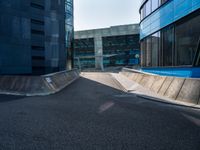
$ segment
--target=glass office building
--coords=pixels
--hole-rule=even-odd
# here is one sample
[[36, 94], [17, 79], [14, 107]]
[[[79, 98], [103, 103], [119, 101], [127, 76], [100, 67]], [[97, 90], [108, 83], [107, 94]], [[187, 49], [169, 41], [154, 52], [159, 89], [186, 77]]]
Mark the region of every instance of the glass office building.
[[82, 39], [75, 39], [74, 42], [74, 53], [75, 61], [74, 59], [75, 67], [78, 68], [82, 68], [80, 69], [89, 68], [95, 68], [95, 53], [94, 48], [95, 50], [94, 38], [86, 38]]
[[[140, 10], [141, 17], [140, 30], [140, 35], [141, 51], [142, 55], [141, 64], [144, 70], [152, 73], [165, 72], [167, 75], [173, 69], [178, 71], [176, 72], [172, 72], [172, 74], [179, 76], [177, 72], [181, 70], [186, 72], [186, 74], [193, 71], [198, 72], [200, 64], [200, 52], [199, 48], [200, 38], [200, 0], [143, 0]], [[198, 76], [196, 75], [192, 74], [194, 76]]]
[[75, 33], [74, 52], [74, 58], [75, 66], [82, 69], [91, 68], [101, 69], [102, 70], [107, 67], [126, 66], [139, 66], [140, 60], [140, 56], [139, 33], [139, 24], [130, 24], [132, 25], [127, 25], [113, 26], [108, 28], [96, 29], [81, 31], [76, 31]]
[[1, 10], [0, 19], [0, 74], [30, 74], [38, 75], [50, 73], [65, 70], [67, 65], [67, 56], [70, 60], [71, 55], [71, 51], [73, 35], [73, 1], [71, 0], [14, 0], [0, 0], [0, 7]]
[[102, 37], [103, 45], [103, 54], [106, 56], [103, 61], [104, 67], [122, 66], [126, 66], [139, 65], [140, 61], [138, 55], [140, 56], [140, 53], [139, 48], [140, 50], [139, 41], [139, 34], [134, 34], [136, 35], [126, 35], [114, 36], [110, 36]]
[[65, 10], [66, 14], [65, 25], [66, 37], [66, 41], [67, 57], [67, 69], [72, 69], [73, 67], [73, 50], [74, 46], [73, 48], [74, 40], [73, 42], [74, 36], [74, 21], [73, 0], [65, 0]]

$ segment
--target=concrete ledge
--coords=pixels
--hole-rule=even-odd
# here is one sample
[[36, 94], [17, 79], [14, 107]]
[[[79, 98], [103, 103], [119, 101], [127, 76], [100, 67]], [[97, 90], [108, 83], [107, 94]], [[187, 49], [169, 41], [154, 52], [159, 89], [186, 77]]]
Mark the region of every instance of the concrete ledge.
[[64, 71], [52, 74], [50, 74], [42, 76], [0, 76], [0, 94], [18, 95], [27, 96], [36, 96], [47, 95], [55, 93], [61, 90], [74, 81], [79, 78], [79, 71], [77, 70], [72, 70], [70, 71]]
[[[129, 79], [140, 85], [146, 89], [146, 91], [152, 92], [161, 96], [162, 97], [163, 96], [172, 100], [182, 102], [190, 103], [195, 105], [199, 104], [200, 106], [200, 79], [180, 78], [164, 76], [154, 75], [155, 74], [144, 73], [140, 71], [131, 69], [123, 68], [121, 75], [125, 76]], [[136, 91], [138, 87], [138, 86], [139, 85], [135, 86], [134, 91]]]
[[199, 103], [200, 93], [200, 80], [192, 79], [186, 79], [184, 84], [177, 98], [177, 100], [181, 101], [188, 102], [195, 104], [198, 104]]
[[175, 77], [166, 77], [164, 82], [163, 83], [163, 84], [158, 92], [158, 94], [163, 95], [164, 95], [171, 84], [174, 78]]
[[151, 88], [151, 92], [152, 91], [156, 93], [158, 93], [164, 83], [164, 82], [166, 79], [166, 77], [161, 77], [157, 76], [156, 75], [155, 80]]
[[176, 99], [184, 83], [185, 79], [181, 78], [174, 78], [172, 82], [167, 90], [164, 95], [164, 96], [174, 99]]

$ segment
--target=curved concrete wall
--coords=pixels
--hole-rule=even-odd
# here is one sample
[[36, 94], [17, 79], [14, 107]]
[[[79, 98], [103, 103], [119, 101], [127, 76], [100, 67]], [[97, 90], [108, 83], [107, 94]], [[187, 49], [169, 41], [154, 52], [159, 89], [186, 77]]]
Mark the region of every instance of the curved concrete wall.
[[172, 77], [160, 76], [149, 74], [145, 74], [141, 72], [128, 69], [123, 69], [121, 73], [125, 76], [134, 81], [138, 83], [149, 90], [150, 90], [160, 95], [179, 101], [192, 103], [193, 104], [200, 104], [200, 79], [182, 78]]

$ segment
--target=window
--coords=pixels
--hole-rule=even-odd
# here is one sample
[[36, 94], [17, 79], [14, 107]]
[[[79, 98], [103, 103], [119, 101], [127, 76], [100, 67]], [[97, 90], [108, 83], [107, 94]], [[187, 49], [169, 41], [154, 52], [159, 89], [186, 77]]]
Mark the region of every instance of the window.
[[167, 2], [169, 0], [150, 0], [146, 1], [146, 3], [142, 6], [141, 11], [141, 20], [142, 20], [152, 12], [162, 5], [163, 4]]
[[45, 47], [41, 46], [31, 46], [32, 50], [41, 51], [45, 50]]
[[181, 65], [192, 65], [197, 48], [198, 44], [198, 40], [200, 39], [200, 29], [199, 31], [200, 23], [200, 17], [199, 15], [191, 19], [191, 18], [188, 20], [184, 20], [176, 24], [176, 28], [175, 32], [176, 36], [176, 65], [180, 66]]
[[31, 7], [43, 10], [45, 9], [43, 5], [38, 4], [34, 3], [31, 2]]
[[151, 12], [151, 1], [149, 0], [146, 2], [146, 16], [148, 16]]
[[159, 7], [159, 1], [161, 0], [152, 0], [152, 11], [153, 11]]
[[40, 25], [44, 25], [44, 21], [37, 20], [35, 19], [31, 19], [31, 23], [33, 24]]
[[163, 54], [163, 65], [166, 66], [172, 66], [173, 64], [173, 53], [174, 49], [173, 51], [174, 47], [173, 49], [174, 45], [174, 30], [173, 26], [170, 26], [168, 27], [164, 29], [163, 28], [162, 35], [162, 44], [163, 50], [162, 48]]
[[163, 4], [169, 0], [161, 0], [161, 4]]
[[151, 36], [147, 38], [146, 43], [146, 66], [150, 67], [151, 65], [152, 67], [152, 55], [151, 57], [152, 53], [152, 51], [151, 44], [152, 46]]
[[152, 35], [152, 65], [153, 67], [158, 66], [159, 60], [159, 56], [160, 42], [160, 32], [158, 32]]
[[146, 3], [141, 10], [141, 20], [145, 18], [146, 16]]
[[32, 34], [43, 35], [45, 34], [44, 31], [36, 30], [32, 29], [31, 32]]
[[144, 68], [146, 65], [146, 42], [145, 38], [142, 42], [141, 40], [141, 56], [142, 56], [141, 60], [141, 64]]

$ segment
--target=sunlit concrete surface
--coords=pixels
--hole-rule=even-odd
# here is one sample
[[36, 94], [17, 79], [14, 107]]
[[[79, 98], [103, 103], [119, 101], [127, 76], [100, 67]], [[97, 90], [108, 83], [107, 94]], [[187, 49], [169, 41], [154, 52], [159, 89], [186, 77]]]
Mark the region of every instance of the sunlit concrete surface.
[[104, 73], [83, 73], [81, 78], [57, 94], [43, 97], [25, 97], [0, 95], [0, 150], [88, 150], [199, 150], [200, 146], [200, 110], [194, 109], [156, 102], [141, 98], [133, 94], [129, 94], [122, 91], [118, 83], [114, 80], [110, 74]]

